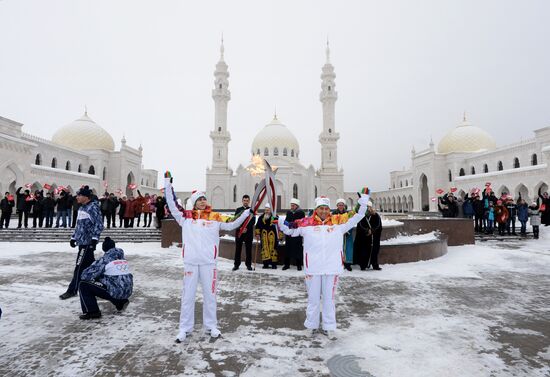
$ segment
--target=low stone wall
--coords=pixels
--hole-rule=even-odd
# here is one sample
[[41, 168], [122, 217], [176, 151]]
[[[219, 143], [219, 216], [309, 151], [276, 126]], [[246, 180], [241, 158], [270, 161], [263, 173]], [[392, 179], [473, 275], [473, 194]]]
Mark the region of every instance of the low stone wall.
[[441, 233], [439, 239], [418, 243], [409, 243], [390, 245], [381, 245], [379, 256], [379, 264], [392, 264], [416, 262], [417, 261], [434, 259], [442, 256], [447, 253], [447, 237]]
[[403, 231], [407, 234], [423, 234], [435, 231], [439, 231], [447, 236], [449, 246], [456, 246], [476, 243], [475, 242], [475, 236], [473, 220], [462, 218], [431, 218], [407, 219], [406, 218], [397, 220], [404, 223]]

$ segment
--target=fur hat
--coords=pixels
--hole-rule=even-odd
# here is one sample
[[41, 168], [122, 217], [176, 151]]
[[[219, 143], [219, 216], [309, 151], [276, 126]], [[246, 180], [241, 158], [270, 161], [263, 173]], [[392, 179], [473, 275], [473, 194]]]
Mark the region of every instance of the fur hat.
[[326, 206], [330, 208], [330, 199], [326, 197], [319, 197], [315, 199], [315, 209], [316, 209], [321, 206]]
[[341, 198], [340, 198], [336, 200], [336, 204], [337, 206], [340, 202], [341, 203], [345, 205], [346, 205], [346, 203], [345, 199]]
[[373, 207], [373, 205], [372, 201], [369, 200], [367, 203], [367, 207]]
[[266, 201], [264, 208], [271, 208], [271, 205], [267, 202]]
[[195, 206], [196, 201], [202, 197], [204, 197], [206, 200], [206, 193], [202, 191], [198, 191], [196, 190], [194, 191], [193, 191], [191, 196], [189, 200], [193, 207]]
[[292, 198], [290, 201], [290, 204], [294, 204], [298, 206], [300, 206], [300, 200], [296, 198]]

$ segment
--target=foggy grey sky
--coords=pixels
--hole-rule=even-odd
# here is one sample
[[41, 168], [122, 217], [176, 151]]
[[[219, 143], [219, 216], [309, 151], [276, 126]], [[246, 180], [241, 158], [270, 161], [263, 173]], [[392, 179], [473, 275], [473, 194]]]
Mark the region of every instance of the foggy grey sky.
[[472, 123], [487, 130], [501, 145], [533, 137], [532, 130], [550, 125], [550, 1], [463, 1], [232, 1], [158, 1], [0, 0], [0, 115], [25, 124], [23, 131], [49, 139], [58, 128], [80, 117], [86, 103], [91, 117], [114, 137], [117, 150], [124, 132], [130, 146], [144, 145], [144, 167], [172, 171], [178, 191], [205, 187], [205, 170], [211, 161], [210, 130], [214, 128], [213, 71], [218, 58], [221, 32], [225, 40], [225, 59], [229, 66], [232, 99], [229, 103], [228, 126], [232, 139], [229, 145], [230, 164], [234, 169], [249, 162], [252, 139], [271, 119], [276, 105], [279, 118], [299, 139], [302, 164], [320, 166], [321, 104], [319, 100], [321, 68], [325, 60], [325, 40], [329, 36], [339, 98], [336, 104], [336, 130], [340, 132], [339, 163], [345, 170], [345, 190], [352, 191], [366, 184], [379, 191], [389, 186], [389, 171], [409, 166], [411, 145], [418, 151], [427, 147], [431, 134], [435, 143], [461, 120], [464, 109]]

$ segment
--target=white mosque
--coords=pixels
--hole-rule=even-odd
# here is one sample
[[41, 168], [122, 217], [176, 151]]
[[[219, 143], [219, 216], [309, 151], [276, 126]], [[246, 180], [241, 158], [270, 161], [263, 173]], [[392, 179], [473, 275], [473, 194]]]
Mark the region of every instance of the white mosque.
[[[320, 100], [322, 104], [323, 116], [322, 132], [319, 136], [322, 160], [320, 169], [315, 169], [312, 165], [304, 166], [300, 160], [300, 147], [298, 141], [289, 129], [276, 116], [254, 137], [251, 147], [251, 156], [261, 156], [276, 168], [277, 209], [288, 208], [290, 199], [295, 198], [300, 199], [302, 208], [312, 208], [314, 198], [321, 195], [329, 197], [334, 202], [344, 195], [343, 182], [343, 170], [337, 165], [337, 143], [339, 136], [335, 128], [335, 104], [337, 97], [334, 68], [330, 61], [330, 52], [327, 43], [326, 62], [322, 68]], [[234, 172], [228, 165], [228, 144], [231, 139], [227, 123], [227, 107], [230, 99], [228, 66], [224, 60], [224, 47], [222, 41], [220, 61], [216, 65], [212, 95], [215, 105], [215, 116], [214, 129], [209, 133], [212, 140], [212, 162], [206, 173], [206, 191], [214, 209], [230, 209], [240, 206], [242, 194], [252, 195], [261, 176], [251, 174], [250, 169], [255, 167], [250, 165], [245, 168], [241, 163]]]
[[158, 171], [151, 169], [144, 169], [142, 165], [143, 147], [134, 148], [126, 144], [126, 139], [122, 137], [120, 150], [116, 151], [114, 141], [110, 134], [90, 118], [86, 111], [80, 118], [58, 129], [50, 141], [21, 131], [23, 124], [0, 116], [0, 190], [2, 194], [7, 191], [13, 194], [18, 187], [27, 187], [32, 190], [52, 191], [61, 186], [73, 193], [83, 185], [89, 185], [96, 194], [101, 194], [106, 191], [127, 195], [135, 194], [135, 189], [141, 189], [141, 193], [158, 193], [157, 184]]
[[437, 189], [447, 192], [455, 188], [455, 193], [463, 197], [474, 188], [483, 189], [488, 182], [499, 197], [503, 191], [513, 195], [515, 200], [521, 194], [522, 198], [532, 200], [537, 198], [539, 188], [547, 192], [550, 181], [550, 126], [535, 130], [533, 138], [497, 148], [494, 138], [481, 128], [471, 124], [464, 115], [463, 121], [442, 138], [436, 149], [434, 143], [430, 141], [428, 148], [421, 151], [412, 150], [410, 168], [399, 171], [390, 172], [390, 186], [388, 190], [376, 192], [372, 196], [378, 210], [390, 212], [437, 211]]

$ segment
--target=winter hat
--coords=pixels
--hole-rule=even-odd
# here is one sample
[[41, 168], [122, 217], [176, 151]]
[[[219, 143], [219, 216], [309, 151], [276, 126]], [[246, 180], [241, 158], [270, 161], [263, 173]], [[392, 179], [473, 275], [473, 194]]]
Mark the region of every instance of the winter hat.
[[316, 209], [321, 206], [326, 206], [330, 208], [330, 199], [326, 197], [319, 197], [315, 199], [315, 209]]
[[82, 187], [77, 191], [76, 195], [79, 195], [89, 197], [89, 198], [92, 197], [92, 193], [93, 194], [88, 185], [86, 185]]
[[105, 238], [102, 244], [102, 249], [105, 253], [106, 252], [114, 248], [115, 248], [115, 242], [109, 237], [105, 237]]
[[300, 206], [300, 202], [299, 199], [295, 198], [293, 198], [290, 200], [290, 204], [294, 204], [298, 206]]
[[194, 190], [189, 200], [190, 200], [190, 203], [194, 206], [197, 200], [203, 197], [206, 199], [206, 193], [202, 191], [200, 191]]
[[372, 201], [369, 200], [367, 203], [367, 207], [373, 207], [373, 205]]
[[338, 199], [337, 199], [336, 204], [337, 206], [340, 202], [341, 203], [345, 205], [346, 203], [345, 199], [341, 198], [340, 198]]
[[537, 202], [535, 201], [534, 200], [531, 204], [531, 206], [537, 206]]
[[266, 203], [264, 207], [265, 208], [271, 208], [271, 205], [268, 203]]

